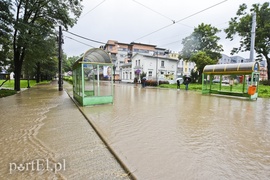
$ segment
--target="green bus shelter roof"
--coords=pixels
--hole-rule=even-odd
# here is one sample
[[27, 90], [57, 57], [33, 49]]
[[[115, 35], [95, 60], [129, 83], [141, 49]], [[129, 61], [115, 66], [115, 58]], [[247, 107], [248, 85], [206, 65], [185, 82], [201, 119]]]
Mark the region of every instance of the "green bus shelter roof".
[[257, 62], [251, 62], [247, 63], [243, 63], [227, 64], [207, 65], [205, 66], [203, 72], [205, 74], [222, 75], [240, 74], [250, 74], [253, 72], [259, 71], [259, 63]]
[[102, 49], [98, 48], [92, 48], [85, 52], [83, 56], [78, 59], [73, 65], [73, 69], [76, 68], [79, 63], [92, 64], [112, 64], [112, 61], [110, 56], [107, 52]]

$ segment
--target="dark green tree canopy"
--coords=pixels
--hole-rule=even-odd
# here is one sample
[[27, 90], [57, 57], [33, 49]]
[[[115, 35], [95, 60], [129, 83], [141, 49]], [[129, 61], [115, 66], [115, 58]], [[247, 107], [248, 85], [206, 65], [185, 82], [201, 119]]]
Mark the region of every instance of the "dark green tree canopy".
[[13, 23], [11, 24], [13, 35], [13, 47], [14, 57], [13, 55], [15, 74], [15, 85], [14, 89], [18, 91], [20, 90], [20, 79], [22, 68], [23, 63], [25, 59], [27, 53], [30, 53], [35, 45], [37, 46], [41, 44], [45, 45], [48, 38], [52, 37], [55, 32], [55, 28], [58, 28], [58, 26], [62, 26], [66, 29], [73, 26], [76, 22], [81, 13], [82, 5], [80, 4], [81, 0], [16, 0], [12, 0], [14, 11]]
[[[224, 30], [226, 33], [228, 39], [233, 40], [234, 36], [237, 35], [241, 38], [240, 42], [240, 46], [233, 48], [231, 54], [237, 53], [239, 52], [250, 51], [250, 47], [252, 20], [252, 14], [256, 12], [256, 29], [255, 46], [255, 50], [258, 55], [256, 60], [260, 60], [264, 57], [266, 59], [268, 66], [270, 63], [269, 53], [270, 51], [270, 13], [269, 2], [266, 2], [262, 4], [253, 4], [249, 11], [246, 4], [240, 5], [238, 10], [236, 13], [236, 17], [232, 18], [229, 23], [229, 27]], [[268, 79], [270, 79], [270, 73], [268, 69]]]
[[205, 65], [210, 64], [216, 64], [221, 56], [220, 52], [223, 51], [222, 46], [222, 45], [217, 44], [220, 39], [216, 34], [221, 31], [216, 28], [208, 24], [201, 23], [197, 28], [195, 28], [193, 33], [189, 36], [183, 39], [182, 44], [183, 44], [183, 48], [181, 52], [180, 58], [183, 58], [184, 60], [191, 61], [196, 63], [196, 69], [199, 74], [198, 76], [199, 78], [199, 82], [201, 81], [200, 77], [202, 73], [202, 71]]
[[217, 44], [220, 39], [216, 34], [221, 31], [216, 28], [208, 24], [201, 23], [197, 28], [195, 28], [193, 33], [189, 36], [183, 39], [182, 44], [183, 44], [183, 48], [181, 52], [181, 58], [185, 59], [186, 60], [190, 60], [190, 58], [198, 52], [200, 51], [204, 51], [210, 58], [218, 60], [221, 56], [220, 52], [223, 51], [222, 46], [222, 45]]
[[12, 36], [11, 31], [12, 33], [12, 29], [10, 25], [12, 24], [13, 16], [11, 12], [11, 9], [12, 5], [11, 0], [4, 0], [0, 1], [0, 66], [5, 66], [9, 64], [10, 64], [11, 56], [10, 50], [11, 48]]

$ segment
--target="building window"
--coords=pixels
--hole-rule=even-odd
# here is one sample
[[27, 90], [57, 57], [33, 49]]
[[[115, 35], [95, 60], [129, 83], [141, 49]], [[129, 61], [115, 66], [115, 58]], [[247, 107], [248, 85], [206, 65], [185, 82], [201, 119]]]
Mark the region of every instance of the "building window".
[[140, 66], [140, 60], [138, 60], [138, 66]]
[[163, 61], [161, 61], [161, 67], [165, 67], [165, 62]]
[[152, 71], [149, 71], [148, 74], [149, 77], [152, 77]]

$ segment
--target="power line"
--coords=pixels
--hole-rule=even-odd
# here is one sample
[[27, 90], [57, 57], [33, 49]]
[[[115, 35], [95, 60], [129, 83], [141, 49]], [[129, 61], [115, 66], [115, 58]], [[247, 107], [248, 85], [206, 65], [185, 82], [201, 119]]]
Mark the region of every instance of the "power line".
[[209, 7], [195, 13], [188, 16], [177, 21], [173, 21], [173, 23], [165, 26], [148, 34], [145, 35], [133, 41], [136, 41], [143, 38], [153, 34], [164, 29], [169, 27], [173, 25], [189, 18], [205, 11], [210, 9], [223, 3], [229, 0], [225, 0], [221, 2], [220, 2]]
[[83, 39], [97, 43], [102, 44], [106, 44], [106, 43], [98, 41], [84, 37], [71, 32], [64, 30], [63, 31], [71, 34], [75, 36], [79, 37]]
[[87, 15], [87, 14], [91, 12], [95, 9], [106, 1], [107, 0], [103, 0], [103, 1], [93, 8], [91, 9], [80, 18], [82, 18]]
[[149, 7], [148, 7], [145, 5], [135, 0], [133, 0], [134, 2], [152, 11], [164, 17], [165, 18], [171, 20], [169, 21], [175, 22], [173, 19], [158, 12]]
[[88, 46], [95, 48], [94, 46], [84, 43], [75, 39], [68, 36], [65, 36], [65, 37], [75, 41], [77, 42], [85, 45]]

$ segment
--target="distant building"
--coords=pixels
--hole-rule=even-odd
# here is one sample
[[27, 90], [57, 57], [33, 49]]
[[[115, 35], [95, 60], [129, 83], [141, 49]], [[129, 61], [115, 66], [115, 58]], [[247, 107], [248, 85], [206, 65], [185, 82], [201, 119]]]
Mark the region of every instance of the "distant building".
[[[105, 50], [111, 54], [112, 60], [115, 66], [115, 78], [120, 79], [124, 82], [133, 82], [134, 78], [139, 76], [138, 72], [142, 73], [143, 72], [147, 74], [147, 79], [157, 79], [161, 80], [170, 79], [175, 79], [179, 75], [184, 75], [183, 69], [184, 71], [183, 64], [182, 67], [178, 58], [180, 53], [171, 52], [164, 48], [160, 48], [155, 45], [132, 42], [129, 44], [125, 43], [121, 43], [117, 41], [113, 40], [109, 40], [103, 48]], [[187, 72], [190, 68], [186, 68]]]
[[[218, 64], [222, 64], [239, 63], [244, 63], [251, 62], [250, 59], [246, 59], [240, 56], [232, 56], [230, 57], [224, 54], [221, 54], [222, 56], [219, 60]], [[261, 60], [263, 61], [260, 61], [260, 80], [267, 80], [267, 67], [266, 63], [267, 64], [265, 60]]]
[[145, 55], [137, 53], [131, 58], [131, 62], [122, 65], [120, 70], [121, 74], [121, 80], [124, 82], [133, 82], [134, 78], [136, 77], [140, 82], [140, 76], [142, 73], [146, 74], [146, 79], [150, 80], [167, 81], [174, 80], [176, 77], [178, 61], [177, 59], [170, 58], [163, 55], [162, 56], [154, 55]]

